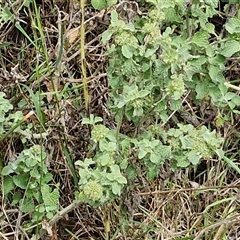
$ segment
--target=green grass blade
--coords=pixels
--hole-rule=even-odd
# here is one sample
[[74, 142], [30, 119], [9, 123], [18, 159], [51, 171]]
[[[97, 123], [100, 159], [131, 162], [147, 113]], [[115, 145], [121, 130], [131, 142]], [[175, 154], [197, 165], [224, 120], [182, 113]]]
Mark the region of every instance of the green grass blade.
[[32, 100], [34, 104], [35, 110], [36, 108], [36, 113], [39, 120], [42, 125], [43, 127], [45, 123], [44, 115], [41, 110], [40, 100], [38, 96], [35, 96], [37, 95], [33, 93], [33, 92], [28, 86], [21, 84], [29, 93]]

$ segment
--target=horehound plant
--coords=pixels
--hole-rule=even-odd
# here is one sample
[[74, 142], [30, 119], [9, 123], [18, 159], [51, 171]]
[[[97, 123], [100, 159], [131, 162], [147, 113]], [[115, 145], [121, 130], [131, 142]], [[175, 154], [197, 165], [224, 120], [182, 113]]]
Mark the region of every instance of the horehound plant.
[[[46, 154], [40, 145], [34, 145], [24, 150], [15, 159], [11, 160], [5, 167], [1, 158], [1, 174], [3, 182], [2, 187], [2, 199], [3, 203], [10, 202], [11, 205], [19, 208], [20, 213], [31, 213], [31, 219], [22, 223], [26, 226], [41, 222], [44, 218], [51, 219], [58, 210], [59, 192], [57, 187], [50, 187], [49, 183], [52, 179], [53, 175], [49, 173], [46, 163], [45, 165]], [[0, 91], [0, 140], [1, 142], [13, 134], [21, 134], [28, 130], [21, 126], [31, 114], [24, 116], [21, 111], [18, 111], [13, 113], [9, 113], [13, 108], [12, 104], [8, 100], [4, 98], [4, 94]], [[24, 134], [23, 140], [29, 134]]]
[[[16, 157], [16, 163], [5, 166], [2, 171], [3, 178], [7, 179], [4, 186], [6, 195], [10, 198], [14, 195], [14, 189], [8, 188], [7, 184], [14, 186], [28, 200], [33, 194], [32, 188], [36, 187], [40, 189], [39, 194], [31, 206], [33, 210], [37, 209], [36, 219], [42, 219], [43, 214], [48, 217], [50, 227], [75, 207], [79, 207], [82, 202], [104, 209], [104, 218], [109, 214], [108, 206], [117, 201], [121, 201], [122, 194], [130, 184], [134, 185], [140, 179], [144, 179], [145, 183], [151, 185], [162, 170], [162, 164], [167, 163], [173, 169], [188, 169], [195, 168], [203, 162], [219, 162], [222, 158], [235, 170], [239, 172], [238, 166], [224, 155], [223, 145], [224, 139], [220, 137], [219, 129], [233, 116], [239, 113], [237, 108], [240, 102], [236, 87], [234, 81], [226, 84], [225, 73], [225, 65], [229, 58], [238, 56], [240, 47], [239, 40], [238, 16], [228, 20], [222, 28], [224, 32], [218, 32], [210, 21], [212, 17], [218, 14], [218, 1], [187, 1], [179, 0], [173, 1], [151, 0], [135, 2], [140, 6], [144, 4], [148, 11], [143, 13], [139, 10], [137, 18], [127, 18], [123, 21], [117, 12], [123, 6], [124, 1], [117, 4], [117, 11], [112, 11], [111, 16], [111, 23], [107, 31], [103, 35], [103, 42], [109, 47], [107, 54], [109, 59], [108, 78], [110, 87], [109, 92], [111, 98], [109, 106], [117, 124], [116, 128], [109, 129], [101, 118], [91, 115], [84, 119], [81, 124], [88, 124], [91, 131], [91, 139], [86, 159], [76, 161], [76, 169], [71, 168], [75, 186], [79, 190], [76, 194], [76, 201], [60, 211], [50, 205], [54, 202], [57, 206], [58, 193], [57, 188], [48, 188], [51, 178], [46, 168], [40, 166], [45, 162], [46, 154], [42, 146], [37, 145], [25, 150]], [[81, 73], [84, 81], [84, 88], [85, 108], [89, 109], [86, 76], [85, 53], [85, 40], [84, 16], [82, 13], [81, 26]], [[18, 127], [21, 127], [22, 114], [13, 126], [14, 119], [6, 120], [10, 114], [4, 112], [4, 125], [2, 139], [13, 134], [20, 134]], [[109, 6], [116, 1], [92, 2], [93, 7], [100, 10]], [[201, 106], [206, 105], [214, 110], [214, 116], [210, 121], [204, 122], [208, 109]], [[16, 175], [20, 173], [28, 177], [30, 181], [21, 183]], [[26, 204], [16, 196], [16, 202], [22, 207], [22, 211], [26, 210]], [[109, 232], [109, 219], [105, 223], [105, 233]], [[49, 195], [51, 199], [39, 199], [44, 194]], [[38, 117], [42, 116], [39, 106], [36, 110]], [[84, 13], [85, 6], [82, 0], [81, 9]], [[71, 160], [70, 151], [65, 154]], [[36, 44], [32, 40], [28, 37], [30, 44]], [[196, 116], [195, 112], [197, 108], [201, 109]], [[123, 129], [129, 122], [131, 127]], [[30, 184], [33, 178], [36, 185]], [[46, 174], [47, 178], [38, 177]], [[29, 163], [28, 158], [35, 160]], [[36, 77], [41, 72], [36, 71]], [[33, 96], [27, 88], [29, 95]], [[146, 212], [151, 218], [151, 214]]]

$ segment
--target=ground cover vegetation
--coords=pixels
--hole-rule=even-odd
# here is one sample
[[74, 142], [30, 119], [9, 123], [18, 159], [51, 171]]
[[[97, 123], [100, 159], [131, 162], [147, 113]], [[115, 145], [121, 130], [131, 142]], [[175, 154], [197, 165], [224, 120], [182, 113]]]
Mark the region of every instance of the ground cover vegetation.
[[5, 0], [0, 3], [0, 162], [1, 184], [0, 239], [197, 239], [236, 239], [240, 237], [239, 184], [239, 110], [240, 10], [238, 1], [196, 0], [152, 0], [120, 1], [112, 0], [72, 1], [54, 0], [41, 1], [35, 0]]

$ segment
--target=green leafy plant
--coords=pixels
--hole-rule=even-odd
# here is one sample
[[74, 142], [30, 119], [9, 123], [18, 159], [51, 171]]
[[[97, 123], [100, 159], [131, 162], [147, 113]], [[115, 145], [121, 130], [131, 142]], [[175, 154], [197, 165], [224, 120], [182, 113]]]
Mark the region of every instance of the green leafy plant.
[[91, 3], [93, 7], [97, 10], [102, 10], [112, 5], [117, 3], [117, 0], [91, 0]]
[[11, 129], [13, 130], [11, 131], [17, 131], [19, 126], [18, 122], [19, 123], [23, 119], [23, 115], [21, 111], [17, 111], [14, 113], [10, 113], [9, 115], [9, 111], [13, 109], [13, 107], [9, 100], [5, 99], [5, 94], [2, 92], [0, 92], [0, 134], [4, 136], [5, 133]]
[[158, 174], [161, 168], [160, 167], [164, 162], [168, 161], [173, 169], [191, 167], [197, 166], [203, 159], [208, 160], [219, 153], [223, 139], [217, 137], [215, 131], [210, 132], [204, 125], [197, 130], [193, 125], [189, 125], [178, 124], [178, 128], [172, 128], [167, 131], [163, 129], [158, 125], [152, 126], [147, 131], [142, 133], [136, 138], [131, 138], [121, 134], [118, 136], [116, 130], [111, 130], [100, 124], [94, 125], [95, 120], [101, 121], [99, 117], [90, 116], [90, 119], [83, 119], [84, 124], [92, 122], [93, 126], [91, 134], [92, 146], [90, 150], [92, 157], [75, 163], [79, 168], [79, 172], [80, 200], [95, 205], [102, 204], [108, 202], [121, 195], [123, 190], [129, 180], [133, 179], [137, 176], [137, 172], [140, 168], [141, 173], [145, 173], [149, 180], [154, 179]]
[[[239, 51], [239, 43], [235, 40], [228, 42], [222, 41], [220, 36], [216, 36], [214, 29], [214, 25], [208, 22], [208, 19], [212, 17], [217, 13], [215, 9], [217, 5], [217, 1], [205, 3], [200, 2], [198, 3], [193, 2], [189, 11], [184, 8], [184, 1], [167, 2], [165, 1], [149, 1], [153, 5], [150, 8], [148, 16], [137, 20], [133, 23], [127, 24], [118, 18], [117, 11], [112, 11], [111, 16], [111, 24], [108, 30], [104, 32], [102, 37], [104, 44], [112, 38], [112, 43], [108, 53], [110, 57], [110, 65], [108, 71], [110, 85], [112, 89], [113, 102], [112, 107], [115, 112], [124, 107], [125, 114], [129, 120], [133, 120], [142, 116], [146, 116], [151, 108], [151, 114], [160, 115], [161, 120], [165, 122], [172, 111], [182, 111], [182, 99], [187, 89], [191, 89], [193, 97], [198, 102], [203, 100], [207, 96], [211, 97], [215, 105], [221, 107], [229, 106], [233, 110], [239, 103], [239, 96], [233, 92], [229, 93], [224, 83], [225, 79], [223, 73], [225, 66], [226, 57], [230, 57]], [[210, 34], [215, 34], [215, 41], [209, 43]], [[232, 28], [228, 22], [225, 28], [232, 33]], [[190, 16], [193, 23], [194, 21], [195, 26], [189, 26]], [[176, 32], [176, 28], [183, 30], [180, 34]], [[198, 31], [198, 26], [202, 26], [202, 30]], [[168, 27], [163, 26], [167, 23]], [[183, 19], [187, 16], [186, 20]]]
[[[9, 162], [6, 166], [2, 163], [1, 175], [3, 176], [3, 182], [2, 189], [5, 199], [10, 201], [12, 205], [20, 206], [18, 207], [22, 212], [27, 213], [32, 212], [32, 223], [36, 223], [44, 217], [51, 218], [58, 209], [58, 205], [59, 193], [57, 188], [53, 189], [47, 185], [52, 179], [52, 174], [49, 173], [45, 162], [46, 154], [38, 144], [24, 150], [17, 156], [15, 160]], [[18, 111], [14, 113], [9, 113], [13, 108], [12, 104], [6, 99], [4, 93], [0, 92], [0, 127], [1, 141], [14, 132], [18, 132], [22, 128], [21, 124], [25, 121], [22, 112]]]
[[[228, 110], [232, 112], [237, 112], [236, 108], [240, 103], [239, 95], [229, 90], [225, 83], [224, 71], [227, 58], [240, 53], [238, 29], [237, 19], [233, 18], [225, 24], [225, 28], [229, 35], [230, 41], [226, 41], [221, 34], [217, 34], [214, 25], [209, 21], [217, 12], [218, 1], [193, 1], [187, 6], [184, 0], [173, 1], [149, 0], [149, 13], [145, 16], [140, 16], [130, 23], [125, 22], [119, 18], [117, 11], [111, 11], [111, 23], [108, 29], [102, 34], [102, 42], [111, 44], [108, 50], [109, 62], [108, 75], [109, 79], [111, 99], [109, 105], [119, 125], [125, 119], [132, 122], [138, 131], [131, 140], [128, 139], [127, 147], [134, 146], [138, 154], [133, 157], [138, 160], [139, 166], [149, 179], [156, 177], [159, 171], [159, 165], [168, 160], [174, 169], [179, 168], [196, 167], [203, 159], [208, 160], [215, 156], [222, 147], [223, 139], [218, 137], [215, 130], [211, 131], [205, 126], [198, 128], [190, 124], [183, 125], [175, 118], [175, 113], [185, 114], [185, 98], [189, 93], [192, 102], [198, 106], [207, 101], [220, 110]], [[167, 130], [162, 129], [161, 126], [167, 126], [168, 122], [174, 123], [176, 127], [171, 127]], [[216, 125], [219, 122], [216, 116]]]
[[198, 129], [195, 128], [191, 125], [186, 125], [178, 124], [179, 129], [170, 129], [167, 133], [169, 143], [172, 147], [173, 161], [172, 166], [176, 165], [176, 167], [188, 167], [191, 165], [195, 165], [199, 164], [202, 159], [208, 160], [212, 158], [221, 147], [222, 142], [223, 144], [223, 139], [216, 136], [216, 132], [214, 131], [211, 132], [204, 126]]
[[32, 217], [31, 222], [33, 223], [37, 222], [45, 217], [50, 219], [53, 215], [58, 209], [59, 192], [57, 188], [53, 189], [48, 185], [52, 178], [52, 174], [49, 173], [47, 167], [44, 162], [46, 158], [46, 153], [42, 151], [41, 147], [39, 145], [35, 145], [30, 148], [22, 151], [15, 161], [9, 163], [7, 166], [3, 167], [1, 174], [4, 176], [3, 189], [5, 199], [9, 199], [13, 205], [17, 205], [23, 213], [27, 213], [32, 212]]
[[[87, 158], [83, 161], [78, 161], [75, 163], [79, 168], [79, 173], [80, 181], [79, 179], [80, 193], [80, 200], [91, 204], [96, 205], [107, 202], [111, 200], [120, 195], [122, 190], [127, 183], [127, 181], [121, 170], [120, 163], [121, 153], [118, 153], [118, 145], [116, 137], [116, 132], [107, 128], [101, 124], [94, 124], [102, 120], [98, 117], [94, 118], [91, 114], [90, 119], [83, 119], [83, 123], [87, 124], [89, 123], [93, 125], [93, 128], [91, 134], [92, 144], [92, 148], [90, 149], [91, 155], [95, 155], [91, 158]], [[97, 154], [91, 154], [96, 150]]]

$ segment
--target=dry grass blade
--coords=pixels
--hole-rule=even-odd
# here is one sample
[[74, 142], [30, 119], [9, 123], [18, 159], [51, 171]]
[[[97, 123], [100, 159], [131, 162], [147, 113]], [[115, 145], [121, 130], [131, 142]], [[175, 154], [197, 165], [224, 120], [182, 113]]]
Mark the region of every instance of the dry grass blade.
[[238, 214], [237, 214], [233, 216], [225, 219], [219, 222], [213, 224], [204, 228], [204, 229], [200, 231], [198, 235], [194, 238], [194, 240], [198, 240], [202, 239], [202, 236], [209, 231], [213, 229], [217, 228], [222, 225], [227, 225], [231, 223], [231, 224], [235, 222], [239, 222], [240, 220], [240, 215]]
[[82, 73], [83, 79], [82, 77], [83, 87], [84, 97], [86, 110], [88, 110], [89, 104], [89, 98], [87, 82], [86, 68], [85, 51], [85, 0], [80, 0], [81, 12], [81, 19], [80, 36], [80, 47], [81, 55], [80, 53], [81, 61], [81, 67]]

